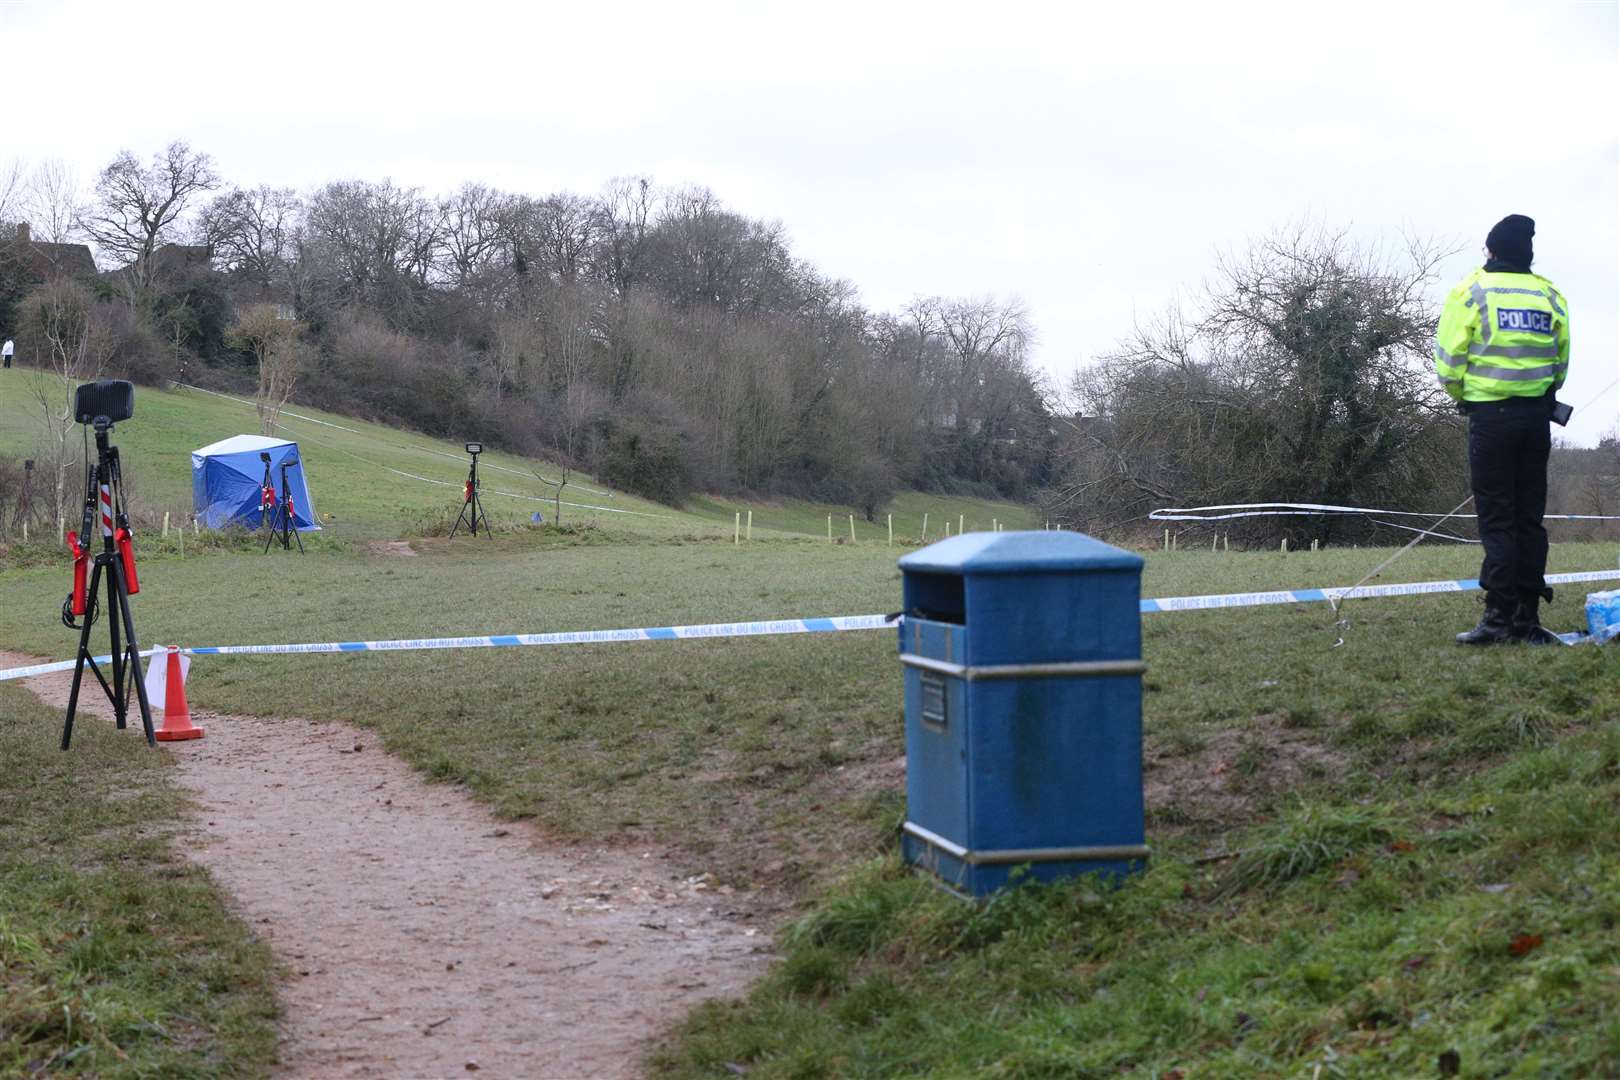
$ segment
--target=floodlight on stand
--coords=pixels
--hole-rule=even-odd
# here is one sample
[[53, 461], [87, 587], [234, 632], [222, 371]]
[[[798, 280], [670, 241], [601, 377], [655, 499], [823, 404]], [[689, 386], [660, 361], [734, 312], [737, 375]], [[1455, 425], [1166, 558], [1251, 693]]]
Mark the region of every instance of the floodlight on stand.
[[464, 443], [464, 448], [471, 456], [471, 464], [467, 480], [464, 485], [462, 506], [450, 533], [450, 538], [454, 538], [457, 532], [463, 525], [467, 526], [472, 535], [476, 537], [481, 520], [487, 536], [490, 530], [479, 492], [478, 464], [477, 457], [484, 450], [481, 442], [468, 441]]
[[[95, 463], [85, 462], [85, 495], [80, 530], [67, 532], [66, 541], [73, 558], [73, 586], [61, 609], [63, 625], [79, 631], [78, 649], [62, 732], [61, 749], [68, 750], [86, 666], [111, 702], [117, 729], [124, 729], [131, 706], [137, 706], [148, 744], [156, 745], [129, 598], [140, 591], [136, 570], [132, 528], [125, 503], [120, 454], [109, 438], [114, 424], [133, 417], [134, 386], [125, 380], [102, 380], [80, 385], [75, 391], [74, 414], [78, 422], [94, 429], [97, 457]], [[109, 657], [111, 680], [103, 672], [89, 645], [92, 627], [102, 612], [98, 597], [104, 583], [111, 648]], [[92, 536], [99, 530], [102, 542], [100, 552], [91, 551]]]
[[283, 550], [289, 550], [295, 540], [301, 555], [304, 550], [296, 522], [296, 512], [288, 471], [299, 464], [299, 459], [293, 455], [285, 456], [280, 463], [281, 491], [278, 499], [271, 478], [271, 456], [266, 452], [260, 453], [265, 468], [261, 491], [261, 522], [268, 527], [264, 550], [267, 555], [274, 541], [279, 537]]
[[77, 423], [94, 426], [104, 424], [108, 426], [131, 418], [133, 414], [134, 398], [133, 384], [125, 380], [112, 380], [108, 379], [79, 385], [75, 392], [75, 418]]

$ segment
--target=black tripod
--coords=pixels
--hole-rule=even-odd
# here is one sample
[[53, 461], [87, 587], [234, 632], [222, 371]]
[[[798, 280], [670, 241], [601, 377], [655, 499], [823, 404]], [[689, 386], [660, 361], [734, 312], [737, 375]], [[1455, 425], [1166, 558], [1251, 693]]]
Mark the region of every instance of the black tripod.
[[[64, 605], [63, 621], [68, 627], [81, 630], [77, 658], [60, 747], [68, 750], [84, 670], [87, 664], [113, 705], [117, 729], [126, 728], [129, 686], [135, 688], [146, 740], [155, 747], [155, 737], [129, 601], [133, 568], [129, 522], [124, 508], [119, 454], [108, 438], [113, 425], [103, 416], [93, 421], [99, 463], [92, 469], [87, 466], [87, 491], [81, 533], [74, 543], [76, 566], [75, 591]], [[110, 621], [112, 683], [108, 682], [88, 648], [92, 628], [100, 612], [99, 590], [104, 574]], [[91, 559], [89, 535], [98, 511], [103, 544], [102, 550], [94, 555], [87, 588], [81, 594], [77, 588], [83, 560]], [[120, 645], [120, 627], [127, 646]]]
[[[281, 544], [284, 550], [290, 549], [292, 541], [296, 540], [300, 554], [304, 554], [301, 537], [294, 526], [295, 510], [288, 477], [288, 470], [299, 462], [289, 457], [281, 462], [281, 496], [279, 504], [272, 509], [271, 529], [266, 539], [264, 554], [268, 552], [279, 531]], [[266, 487], [268, 483], [269, 466], [266, 462]]]
[[482, 520], [486, 536], [490, 535], [490, 528], [479, 493], [478, 466], [478, 454], [482, 451], [471, 449], [472, 444], [468, 444], [468, 451], [472, 458], [469, 475], [464, 487], [464, 503], [450, 534], [450, 538], [455, 537], [457, 531], [463, 524], [467, 525], [472, 535], [476, 537], [478, 533], [480, 520]]

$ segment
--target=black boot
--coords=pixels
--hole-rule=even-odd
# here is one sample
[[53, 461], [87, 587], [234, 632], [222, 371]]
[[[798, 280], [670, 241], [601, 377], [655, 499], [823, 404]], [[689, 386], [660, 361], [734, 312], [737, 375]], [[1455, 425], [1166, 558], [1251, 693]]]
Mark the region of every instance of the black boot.
[[1499, 607], [1487, 606], [1478, 624], [1473, 630], [1456, 635], [1456, 643], [1466, 645], [1485, 645], [1503, 643], [1512, 640], [1512, 626], [1509, 614]]
[[1563, 643], [1555, 635], [1539, 624], [1539, 596], [1533, 596], [1526, 600], [1521, 600], [1515, 608], [1510, 623], [1510, 635], [1513, 641], [1531, 645], [1554, 645]]

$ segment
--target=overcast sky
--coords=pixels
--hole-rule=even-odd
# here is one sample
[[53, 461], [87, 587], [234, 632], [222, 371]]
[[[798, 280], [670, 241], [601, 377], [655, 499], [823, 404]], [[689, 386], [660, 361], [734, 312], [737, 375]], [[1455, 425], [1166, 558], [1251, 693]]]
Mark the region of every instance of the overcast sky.
[[[1510, 211], [1537, 219], [1536, 266], [1568, 295], [1576, 344], [1565, 398], [1579, 408], [1619, 376], [1620, 40], [1615, 3], [1241, 4], [795, 3], [354, 3], [0, 2], [0, 161], [63, 158], [86, 183], [122, 148], [144, 159], [175, 137], [209, 153], [231, 183], [309, 186], [336, 178], [386, 178], [440, 192], [472, 178], [517, 192], [596, 191], [615, 174], [707, 185], [735, 210], [784, 222], [799, 256], [856, 286], [869, 307], [893, 310], [917, 294], [1022, 296], [1035, 320], [1038, 362], [1058, 380], [1178, 297], [1194, 299], [1217, 256], [1272, 228], [1304, 220], [1351, 228], [1358, 240], [1397, 248], [1404, 232], [1431, 236], [1461, 250], [1445, 262], [1437, 296], [1476, 265], [1487, 228]], [[1616, 423], [1620, 394], [1613, 386], [1567, 432], [1588, 445]]]

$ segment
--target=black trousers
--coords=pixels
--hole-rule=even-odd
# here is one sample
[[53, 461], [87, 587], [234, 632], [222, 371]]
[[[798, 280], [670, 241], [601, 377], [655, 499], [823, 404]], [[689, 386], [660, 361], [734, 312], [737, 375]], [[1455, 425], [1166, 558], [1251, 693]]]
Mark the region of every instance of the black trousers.
[[1496, 403], [1469, 403], [1468, 457], [1479, 531], [1485, 554], [1479, 577], [1488, 605], [1510, 614], [1518, 601], [1536, 598], [1544, 589], [1548, 542], [1543, 522], [1547, 491], [1547, 470], [1550, 451], [1550, 404], [1546, 398], [1518, 398]]

